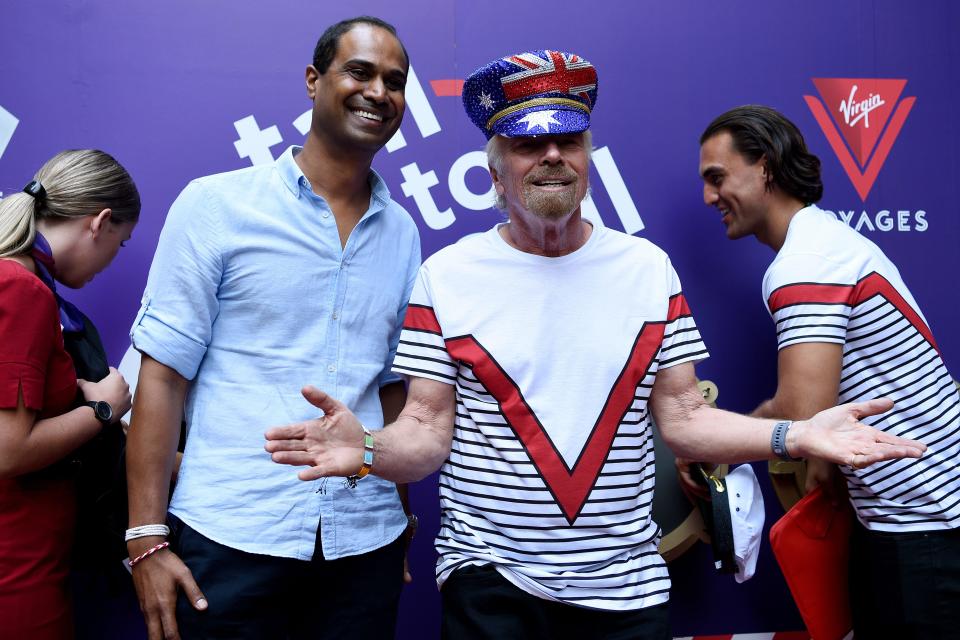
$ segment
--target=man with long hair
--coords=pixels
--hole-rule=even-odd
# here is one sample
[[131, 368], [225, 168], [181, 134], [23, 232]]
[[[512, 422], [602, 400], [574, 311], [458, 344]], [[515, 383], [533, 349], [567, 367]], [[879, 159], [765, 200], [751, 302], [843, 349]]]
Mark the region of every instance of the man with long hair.
[[[929, 448], [923, 457], [887, 461], [867, 469], [843, 464], [839, 467], [857, 515], [851, 548], [850, 585], [854, 629], [858, 638], [954, 638], [960, 623], [960, 458], [960, 399], [944, 363], [930, 328], [895, 265], [872, 242], [815, 205], [823, 193], [819, 159], [810, 153], [797, 127], [776, 110], [750, 104], [719, 115], [701, 135], [700, 167], [706, 204], [718, 208], [729, 239], [753, 236], [777, 252], [763, 279], [763, 295], [778, 332], [778, 384], [775, 396], [758, 406], [754, 416], [803, 420], [830, 406], [883, 395], [895, 401], [894, 411], [862, 420], [884, 433], [925, 442]], [[808, 489], [818, 483], [829, 483], [834, 464], [808, 459]]]

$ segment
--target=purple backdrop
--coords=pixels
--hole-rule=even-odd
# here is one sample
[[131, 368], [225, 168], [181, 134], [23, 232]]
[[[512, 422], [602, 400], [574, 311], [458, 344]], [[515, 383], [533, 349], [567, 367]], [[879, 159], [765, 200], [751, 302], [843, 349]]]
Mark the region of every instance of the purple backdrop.
[[[810, 0], [798, 11], [760, 0], [710, 4], [688, 0], [665, 3], [572, 3], [369, 1], [347, 8], [302, 0], [277, 0], [272, 3], [199, 2], [129, 3], [116, 0], [57, 2], [6, 3], [0, 11], [5, 28], [0, 47], [0, 192], [20, 189], [44, 160], [63, 148], [98, 147], [111, 152], [131, 171], [141, 190], [145, 209], [133, 239], [111, 268], [85, 289], [70, 295], [99, 325], [114, 363], [122, 357], [166, 209], [190, 178], [267, 161], [304, 137], [297, 120], [309, 107], [302, 76], [318, 34], [331, 22], [366, 11], [395, 24], [410, 53], [416, 80], [408, 86], [408, 109], [401, 134], [375, 163], [395, 195], [420, 225], [425, 256], [469, 233], [485, 230], [501, 218], [482, 199], [490, 186], [476, 152], [484, 142], [442, 80], [460, 79], [491, 58], [532, 48], [557, 48], [577, 52], [596, 64], [601, 78], [594, 123], [593, 201], [604, 225], [647, 236], [670, 253], [712, 355], [697, 371], [719, 384], [721, 407], [749, 411], [775, 388], [775, 339], [759, 294], [760, 279], [773, 253], [752, 240], [727, 242], [716, 212], [703, 206], [697, 169], [699, 132], [717, 113], [750, 101], [776, 107], [796, 122], [823, 163], [826, 196], [821, 203], [879, 244], [898, 265], [924, 311], [950, 367], [960, 359], [960, 307], [947, 279], [960, 268], [960, 220], [957, 213], [960, 136], [953, 108], [960, 101], [959, 8], [953, 0], [837, 2]], [[774, 562], [765, 547], [755, 579], [741, 586], [712, 572], [708, 549], [701, 544], [670, 566], [674, 581], [672, 612], [675, 635], [790, 630], [802, 627]], [[849, 102], [852, 87], [859, 87], [853, 103], [869, 98], [864, 79], [905, 79], [902, 95], [884, 94], [887, 115], [916, 98], [899, 132], [876, 110], [870, 123], [890, 151], [862, 158], [859, 170], [880, 172], [863, 199], [839, 160], [848, 147], [835, 151], [804, 96], [824, 107], [826, 129], [846, 126], [837, 100], [819, 93], [813, 78], [840, 79], [828, 83]], [[439, 524], [435, 480], [424, 481], [413, 489], [413, 503], [425, 522], [412, 551], [416, 581], [404, 594], [400, 636], [408, 639], [437, 637], [439, 602], [432, 576], [432, 535]], [[130, 594], [91, 597], [83, 596], [83, 637], [137, 638], [144, 634]], [[759, 466], [767, 495], [768, 524], [780, 511]]]

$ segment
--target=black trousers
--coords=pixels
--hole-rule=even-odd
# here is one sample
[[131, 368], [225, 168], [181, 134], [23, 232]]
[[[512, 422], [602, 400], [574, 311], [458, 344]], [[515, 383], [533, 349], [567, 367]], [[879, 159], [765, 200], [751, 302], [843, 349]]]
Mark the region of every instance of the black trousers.
[[404, 547], [403, 535], [387, 546], [366, 554], [327, 561], [323, 558], [319, 533], [313, 561], [305, 561], [247, 553], [211, 541], [177, 519], [170, 517], [172, 547], [187, 565], [208, 601], [207, 611], [196, 611], [181, 593], [177, 603], [177, 623], [183, 640], [217, 639], [244, 640], [322, 640], [355, 639], [388, 640], [394, 638], [398, 604], [402, 586]]
[[855, 636], [857, 640], [942, 640], [960, 638], [960, 530], [902, 533], [871, 532], [855, 521], [850, 554], [850, 594]]
[[492, 565], [470, 566], [454, 571], [445, 582], [441, 590], [443, 608], [441, 637], [445, 640], [523, 640], [527, 639], [574, 640], [667, 640], [671, 638], [667, 603], [633, 611], [616, 612], [582, 608], [538, 598], [519, 589], [500, 575]]

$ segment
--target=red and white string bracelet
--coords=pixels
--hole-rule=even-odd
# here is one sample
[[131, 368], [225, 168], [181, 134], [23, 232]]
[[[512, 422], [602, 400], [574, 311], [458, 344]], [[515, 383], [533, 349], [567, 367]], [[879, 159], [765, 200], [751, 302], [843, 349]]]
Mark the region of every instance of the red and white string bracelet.
[[140, 555], [128, 562], [131, 569], [138, 563], [159, 551], [169, 546], [169, 541], [165, 541], [149, 549]]

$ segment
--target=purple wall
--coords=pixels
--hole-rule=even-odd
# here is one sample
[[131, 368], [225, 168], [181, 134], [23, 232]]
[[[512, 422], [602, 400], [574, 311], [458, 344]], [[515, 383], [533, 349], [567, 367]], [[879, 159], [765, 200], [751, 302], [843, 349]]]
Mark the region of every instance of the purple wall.
[[[166, 209], [192, 177], [239, 168], [273, 156], [303, 138], [294, 121], [309, 108], [302, 77], [318, 34], [333, 21], [365, 11], [394, 22], [409, 51], [422, 96], [410, 84], [402, 147], [381, 153], [376, 164], [392, 191], [420, 225], [425, 256], [464, 235], [491, 227], [500, 215], [475, 202], [490, 186], [481, 168], [467, 169], [484, 140], [464, 116], [458, 97], [438, 95], [430, 81], [461, 78], [491, 58], [532, 48], [557, 48], [577, 52], [598, 66], [601, 87], [593, 127], [598, 152], [592, 177], [594, 201], [606, 226], [638, 232], [669, 251], [712, 355], [697, 372], [719, 384], [721, 407], [749, 411], [775, 387], [774, 332], [759, 295], [760, 278], [773, 253], [752, 240], [726, 241], [716, 213], [703, 205], [697, 169], [699, 132], [720, 111], [748, 102], [772, 105], [795, 121], [823, 162], [825, 193], [821, 206], [844, 215], [899, 265], [955, 374], [960, 358], [960, 309], [951, 279], [960, 266], [960, 220], [957, 209], [960, 138], [954, 107], [960, 100], [960, 9], [953, 0], [836, 2], [811, 0], [794, 13], [781, 4], [755, 0], [709, 4], [687, 0], [659, 3], [572, 3], [369, 1], [345, 10], [326, 3], [286, 0], [269, 3], [201, 2], [126, 3], [116, 0], [6, 3], [0, 12], [5, 29], [0, 47], [0, 192], [20, 189], [44, 160], [63, 148], [100, 147], [115, 155], [132, 173], [141, 190], [145, 209], [134, 237], [111, 268], [85, 289], [68, 295], [98, 323], [114, 362], [121, 359]], [[802, 627], [768, 550], [761, 558], [756, 579], [743, 585], [711, 572], [708, 551], [701, 545], [670, 566], [675, 579], [672, 607], [675, 635], [788, 630]], [[899, 101], [887, 95], [888, 111], [917, 98], [868, 194], [861, 198], [803, 96], [814, 96], [841, 123], [839, 104], [824, 102], [813, 78], [906, 79]], [[438, 519], [435, 483], [427, 480], [414, 489], [414, 502], [425, 523], [413, 549], [415, 581], [403, 598], [402, 638], [437, 637], [438, 599], [432, 577], [433, 553], [430, 540]], [[86, 624], [107, 626], [117, 638], [141, 637], [132, 600], [119, 598], [87, 601]], [[768, 522], [780, 511], [768, 490]], [[870, 125], [892, 136], [875, 112]], [[848, 97], [850, 82], [837, 89]]]

